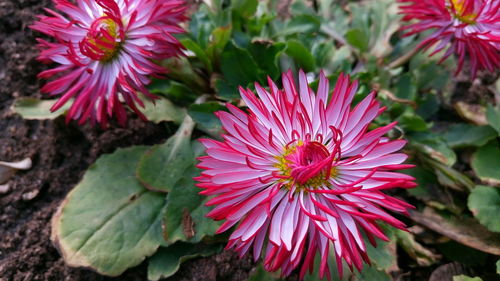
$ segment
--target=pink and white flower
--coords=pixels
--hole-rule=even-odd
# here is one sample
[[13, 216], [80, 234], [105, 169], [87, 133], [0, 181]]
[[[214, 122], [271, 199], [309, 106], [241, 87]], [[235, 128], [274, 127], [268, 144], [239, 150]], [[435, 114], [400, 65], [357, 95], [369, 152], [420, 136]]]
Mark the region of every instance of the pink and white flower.
[[409, 188], [415, 186], [413, 177], [393, 171], [412, 167], [402, 163], [407, 157], [404, 153], [395, 153], [405, 145], [405, 140], [391, 140], [383, 136], [394, 127], [395, 123], [369, 131], [368, 128], [373, 119], [384, 111], [372, 92], [351, 110], [351, 104], [358, 87], [357, 81], [350, 83], [349, 76], [341, 74], [330, 97], [328, 79], [321, 72], [317, 94], [309, 87], [304, 73], [300, 71], [298, 88], [294, 82], [291, 72], [285, 73], [282, 79], [284, 89], [280, 90], [269, 78], [269, 91], [255, 83], [257, 98], [251, 90], [240, 88], [242, 98], [248, 107], [248, 113], [228, 103], [229, 112], [216, 112], [227, 134], [222, 135], [223, 141], [205, 139], [201, 141], [206, 148], [207, 156], [200, 157], [199, 168], [204, 169], [197, 179], [204, 195], [215, 195], [206, 205], [217, 205], [207, 216], [217, 220], [225, 220], [216, 233], [221, 233], [237, 225], [229, 240], [227, 248], [235, 248], [242, 256], [252, 249], [254, 258], [258, 259], [265, 247], [264, 260], [265, 269], [272, 272], [280, 269], [283, 276], [289, 275], [291, 271], [300, 266], [301, 279], [308, 269], [312, 270], [315, 256], [318, 252], [321, 258], [320, 275], [330, 275], [330, 254], [335, 256], [338, 269], [342, 275], [342, 260], [361, 271], [363, 261], [369, 262], [361, 229], [374, 245], [375, 237], [388, 240], [376, 222], [382, 221], [397, 228], [404, 229], [404, 224], [390, 215], [386, 210], [404, 213], [411, 205], [384, 194], [382, 190], [396, 187]]
[[182, 44], [171, 35], [185, 32], [178, 24], [186, 20], [184, 0], [77, 0], [76, 5], [66, 0], [53, 0], [56, 8], [64, 14], [46, 8], [47, 16], [41, 15], [31, 28], [55, 38], [55, 42], [38, 39], [39, 45], [42, 51], [38, 59], [47, 63], [58, 63], [57, 67], [41, 72], [38, 77], [54, 79], [42, 88], [42, 92], [62, 96], [50, 110], [56, 111], [73, 97], [74, 101], [67, 115], [67, 120], [79, 119], [81, 124], [89, 120], [100, 123], [105, 128], [109, 118], [115, 115], [120, 124], [124, 125], [126, 121], [126, 111], [122, 103], [126, 104], [143, 119], [146, 119], [137, 106], [145, 107], [138, 92], [151, 99], [155, 98], [144, 86], [150, 82], [149, 76], [157, 76], [167, 71], [152, 61], [182, 55]]
[[405, 27], [407, 36], [431, 29], [435, 29], [433, 33], [423, 40], [418, 46], [427, 49], [435, 46], [431, 55], [446, 50], [440, 62], [444, 60], [454, 53], [458, 55], [458, 64], [456, 73], [461, 71], [465, 57], [469, 56], [472, 77], [475, 77], [478, 70], [487, 69], [493, 73], [500, 65], [500, 1], [496, 0], [397, 0], [408, 5], [400, 7], [403, 15], [402, 21], [416, 21]]

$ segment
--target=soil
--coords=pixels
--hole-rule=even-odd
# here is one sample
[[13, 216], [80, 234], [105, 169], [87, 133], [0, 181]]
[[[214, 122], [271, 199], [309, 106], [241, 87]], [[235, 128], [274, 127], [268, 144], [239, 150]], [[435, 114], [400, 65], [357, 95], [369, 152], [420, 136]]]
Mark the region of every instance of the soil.
[[[51, 0], [0, 0], [0, 161], [18, 161], [28, 157], [32, 158], [33, 166], [30, 170], [18, 172], [9, 182], [10, 189], [0, 196], [0, 281], [35, 280], [83, 280], [87, 281], [100, 280], [146, 280], [147, 262], [127, 271], [119, 277], [115, 278], [104, 277], [88, 269], [73, 268], [66, 266], [60, 255], [50, 242], [50, 220], [57, 207], [69, 191], [82, 177], [85, 171], [100, 155], [113, 152], [117, 148], [140, 144], [154, 144], [163, 142], [172, 132], [167, 124], [155, 124], [141, 121], [131, 114], [127, 127], [122, 128], [112, 123], [109, 129], [105, 130], [88, 125], [79, 126], [71, 122], [67, 125], [62, 118], [42, 121], [24, 120], [10, 109], [16, 98], [25, 96], [42, 97], [39, 91], [42, 81], [37, 80], [36, 75], [47, 67], [35, 60], [37, 53], [35, 36], [28, 26], [44, 8], [53, 6]], [[225, 280], [232, 281], [247, 280], [250, 271], [256, 267], [248, 256], [240, 260], [234, 252], [225, 251], [214, 256], [194, 259], [184, 263], [176, 274], [166, 280], [174, 281], [209, 280]], [[422, 268], [407, 263], [408, 257], [398, 251], [400, 269], [395, 275], [395, 280], [427, 280], [434, 269], [439, 266]], [[293, 275], [289, 280], [297, 280], [297, 275]], [[462, 88], [471, 88], [470, 83]]]

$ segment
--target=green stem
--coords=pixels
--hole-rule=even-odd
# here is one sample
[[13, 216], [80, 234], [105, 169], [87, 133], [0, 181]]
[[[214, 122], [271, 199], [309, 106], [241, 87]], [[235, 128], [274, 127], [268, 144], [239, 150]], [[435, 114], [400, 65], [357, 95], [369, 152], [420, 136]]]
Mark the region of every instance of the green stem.
[[390, 69], [396, 68], [401, 66], [411, 59], [419, 50], [418, 45], [402, 56], [398, 58], [390, 63], [389, 62], [388, 68], [392, 68]]

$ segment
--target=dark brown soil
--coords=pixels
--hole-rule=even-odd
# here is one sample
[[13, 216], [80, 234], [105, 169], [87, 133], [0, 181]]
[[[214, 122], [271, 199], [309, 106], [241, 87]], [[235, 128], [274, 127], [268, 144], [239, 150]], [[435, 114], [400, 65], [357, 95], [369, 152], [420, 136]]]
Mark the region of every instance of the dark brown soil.
[[[129, 270], [117, 278], [107, 278], [85, 269], [77, 269], [66, 266], [60, 255], [50, 242], [50, 219], [59, 204], [67, 193], [81, 178], [87, 167], [95, 161], [101, 154], [113, 152], [117, 148], [140, 144], [151, 144], [160, 143], [168, 137], [169, 133], [164, 123], [157, 125], [140, 121], [131, 116], [127, 128], [121, 128], [112, 124], [110, 129], [105, 131], [88, 125], [81, 127], [71, 123], [67, 125], [62, 118], [51, 121], [28, 121], [11, 112], [10, 108], [16, 97], [29, 96], [41, 97], [38, 87], [44, 82], [37, 80], [36, 75], [46, 67], [35, 60], [37, 54], [35, 36], [28, 27], [33, 21], [35, 15], [43, 12], [43, 8], [52, 6], [51, 0], [0, 0], [0, 161], [16, 161], [29, 157], [33, 160], [33, 168], [27, 171], [17, 173], [9, 183], [11, 189], [0, 196], [0, 281], [23, 280], [146, 280], [147, 263], [143, 263], [137, 267]], [[224, 252], [213, 257], [196, 259], [185, 264], [178, 273], [168, 280], [245, 280], [254, 265], [247, 259], [239, 260], [233, 252]]]

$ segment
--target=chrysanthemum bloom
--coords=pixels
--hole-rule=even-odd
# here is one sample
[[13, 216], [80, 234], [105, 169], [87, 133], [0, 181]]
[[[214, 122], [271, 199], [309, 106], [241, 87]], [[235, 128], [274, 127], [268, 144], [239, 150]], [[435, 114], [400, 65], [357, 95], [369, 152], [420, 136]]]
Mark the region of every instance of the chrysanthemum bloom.
[[38, 59], [44, 62], [60, 64], [56, 67], [42, 72], [38, 76], [42, 78], [55, 78], [41, 89], [43, 92], [62, 96], [50, 110], [55, 111], [74, 97], [74, 101], [67, 115], [67, 120], [79, 119], [81, 124], [89, 120], [100, 123], [105, 127], [109, 117], [115, 115], [120, 124], [124, 125], [126, 121], [125, 103], [143, 119], [145, 118], [136, 105], [144, 106], [138, 92], [151, 99], [155, 98], [144, 86], [150, 82], [148, 76], [156, 76], [165, 73], [165, 69], [156, 64], [152, 60], [163, 59], [182, 54], [182, 44], [171, 35], [184, 32], [178, 24], [186, 19], [184, 1], [177, 0], [77, 0], [77, 6], [66, 0], [53, 0], [55, 7], [66, 15], [47, 9], [48, 16], [41, 15], [31, 28], [55, 38], [56, 42], [52, 43], [41, 39], [37, 39], [42, 50]]
[[415, 186], [413, 177], [392, 171], [411, 167], [402, 163], [408, 157], [402, 153], [394, 153], [406, 145], [404, 140], [391, 140], [382, 136], [394, 127], [395, 123], [369, 131], [367, 126], [384, 110], [375, 99], [375, 93], [371, 93], [351, 110], [351, 103], [357, 90], [358, 82], [350, 83], [348, 76], [340, 75], [330, 98], [328, 80], [321, 73], [317, 95], [308, 86], [305, 74], [301, 71], [299, 75], [299, 88], [294, 84], [291, 71], [283, 75], [284, 90], [279, 90], [275, 84], [269, 80], [270, 92], [256, 84], [257, 98], [251, 90], [240, 89], [240, 93], [248, 108], [247, 113], [228, 103], [229, 112], [216, 112], [228, 134], [223, 135], [224, 142], [207, 139], [202, 140], [208, 155], [201, 157], [198, 167], [204, 170], [197, 179], [204, 195], [216, 195], [207, 204], [216, 206], [207, 216], [217, 220], [226, 220], [216, 232], [221, 233], [238, 224], [230, 237], [227, 248], [235, 248], [242, 256], [252, 248], [254, 258], [258, 259], [265, 244], [264, 266], [267, 271], [275, 271], [281, 268], [281, 273], [284, 277], [301, 264], [301, 279], [313, 263], [317, 252], [321, 258], [320, 274], [330, 276], [329, 265], [334, 259], [328, 258], [334, 254], [340, 273], [342, 260], [361, 270], [363, 261], [369, 262], [362, 233], [374, 244], [376, 237], [387, 240], [377, 223], [381, 221], [404, 230], [405, 225], [385, 211], [405, 212], [410, 205], [381, 192], [385, 189], [399, 187], [407, 188]]
[[458, 58], [457, 74], [462, 68], [465, 57], [469, 56], [472, 75], [474, 78], [478, 70], [483, 69], [493, 71], [500, 66], [500, 1], [496, 0], [399, 0], [399, 2], [407, 4], [401, 7], [401, 13], [404, 14], [403, 21], [417, 21], [403, 28], [409, 31], [405, 35], [419, 33], [431, 29], [436, 29], [433, 33], [423, 40], [418, 46], [427, 49], [435, 45], [432, 55], [446, 49], [441, 62], [455, 52]]

